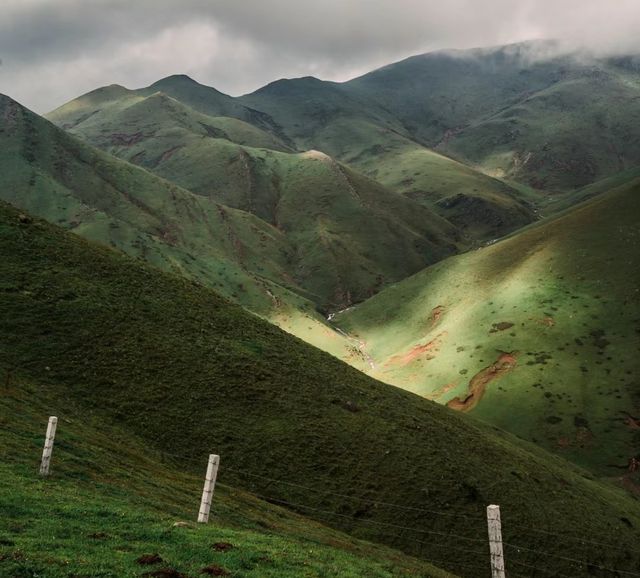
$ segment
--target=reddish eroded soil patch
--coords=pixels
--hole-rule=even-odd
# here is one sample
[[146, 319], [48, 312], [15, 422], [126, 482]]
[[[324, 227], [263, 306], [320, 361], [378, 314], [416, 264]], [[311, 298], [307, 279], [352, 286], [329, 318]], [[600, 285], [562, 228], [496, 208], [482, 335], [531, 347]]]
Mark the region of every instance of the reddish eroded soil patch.
[[517, 352], [502, 352], [493, 364], [477, 373], [470, 381], [468, 389], [468, 393], [464, 398], [456, 397], [448, 402], [447, 406], [455, 410], [462, 411], [469, 411], [475, 407], [479, 403], [483, 396], [489, 383], [498, 379], [513, 370], [517, 364]]
[[424, 355], [427, 360], [434, 359], [441, 347], [443, 339], [447, 334], [447, 332], [442, 332], [433, 339], [423, 344], [419, 344], [413, 347], [406, 353], [393, 356], [385, 365], [395, 364], [406, 365]]
[[144, 134], [140, 131], [132, 134], [122, 133], [113, 133], [110, 137], [110, 144], [118, 146], [131, 146], [138, 143], [144, 138]]
[[200, 572], [207, 575], [214, 576], [228, 576], [231, 574], [227, 570], [220, 566], [213, 564], [212, 565], [205, 567]]
[[169, 159], [173, 156], [176, 151], [183, 147], [183, 145], [177, 145], [163, 152], [157, 162], [157, 164], [159, 164]]
[[435, 325], [441, 318], [445, 311], [445, 307], [441, 305], [439, 305], [432, 309], [430, 316], [431, 326]]
[[452, 382], [441, 387], [436, 390], [430, 394], [425, 397], [431, 400], [436, 400], [457, 387], [458, 383]]

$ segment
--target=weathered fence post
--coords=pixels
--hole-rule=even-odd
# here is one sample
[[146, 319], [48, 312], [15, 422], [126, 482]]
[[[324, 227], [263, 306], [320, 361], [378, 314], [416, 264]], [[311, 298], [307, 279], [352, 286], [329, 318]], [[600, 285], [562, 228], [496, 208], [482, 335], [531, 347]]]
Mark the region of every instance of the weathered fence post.
[[39, 473], [43, 476], [47, 476], [49, 473], [49, 469], [53, 447], [57, 424], [57, 417], [51, 416], [49, 419], [43, 451]]
[[202, 496], [198, 519], [198, 523], [208, 523], [209, 515], [219, 464], [220, 459], [218, 455], [210, 454]]
[[492, 578], [505, 578], [505, 568], [503, 551], [501, 527], [500, 508], [498, 505], [489, 505], [487, 508], [487, 516], [489, 540], [492, 574]]

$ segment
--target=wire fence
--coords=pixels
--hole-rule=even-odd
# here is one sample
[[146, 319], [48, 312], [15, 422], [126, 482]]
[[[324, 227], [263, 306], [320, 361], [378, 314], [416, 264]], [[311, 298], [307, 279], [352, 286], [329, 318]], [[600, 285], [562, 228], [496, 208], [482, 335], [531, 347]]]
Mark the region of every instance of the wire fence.
[[[425, 548], [429, 551], [428, 559], [432, 564], [475, 577], [492, 573], [493, 578], [504, 576], [495, 573], [496, 567], [489, 564], [491, 542], [487, 533], [485, 516], [459, 511], [419, 507], [313, 487], [293, 481], [268, 476], [234, 467], [223, 466], [223, 476], [228, 472], [235, 477], [260, 482], [261, 490], [248, 490], [258, 499], [302, 514], [332, 526], [373, 528], [379, 541], [394, 544], [412, 543]], [[592, 559], [585, 559], [502, 540], [508, 570], [506, 574], [507, 578], [554, 576], [558, 578], [573, 578], [579, 576], [589, 576], [606, 575], [620, 578], [629, 577], [640, 577], [640, 568], [636, 559], [634, 569], [614, 567]], [[376, 519], [360, 517], [319, 506], [318, 501], [327, 496], [399, 512], [398, 517], [412, 513], [439, 517], [466, 529], [476, 532], [475, 536], [463, 535], [458, 532], [413, 526]], [[504, 527], [509, 531], [516, 530], [520, 536], [538, 537], [543, 536], [553, 539], [557, 550], [567, 541], [577, 543], [592, 550], [624, 552], [627, 558], [633, 553], [640, 554], [640, 550], [590, 539], [575, 535], [508, 523]], [[187, 465], [204, 470], [205, 460], [161, 451], [164, 460], [173, 460], [183, 467]], [[304, 501], [285, 499], [280, 495], [269, 495], [264, 488], [279, 486], [292, 489], [307, 497]], [[552, 569], [534, 563], [538, 559], [551, 560], [561, 562], [562, 566]], [[445, 559], [439, 559], [431, 555], [432, 551], [441, 549], [446, 554]], [[487, 560], [486, 565], [478, 562], [483, 558]]]
[[[393, 536], [403, 541], [407, 540], [433, 548], [446, 548], [448, 552], [467, 554], [486, 557], [489, 551], [489, 539], [464, 536], [451, 531], [444, 532], [366, 519], [361, 519], [348, 515], [278, 498], [257, 492], [252, 492], [256, 497], [272, 503], [298, 511], [313, 513], [313, 517], [318, 517], [348, 519], [349, 523], [362, 524], [408, 532], [424, 536], [436, 536], [448, 539], [448, 543], [444, 544], [397, 535]], [[527, 577], [542, 575], [560, 578], [574, 578], [581, 575], [593, 575], [594, 569], [619, 577], [627, 576], [640, 577], [640, 572], [609, 567], [594, 561], [565, 556], [545, 550], [521, 546], [503, 541], [502, 545], [514, 555], [506, 558], [508, 563], [531, 572]], [[408, 511], [472, 522], [486, 522], [485, 516], [452, 511], [446, 511], [410, 506], [311, 487], [299, 483], [266, 476], [234, 467], [226, 467], [225, 470], [246, 478], [299, 489], [312, 494], [331, 496], [398, 510], [402, 512]], [[640, 549], [629, 548], [610, 543], [601, 542], [570, 534], [549, 531], [516, 524], [508, 524], [509, 529], [518, 530], [520, 535], [533, 537], [546, 536], [560, 543], [564, 540], [574, 541], [585, 547], [596, 546], [603, 550], [640, 554]], [[551, 570], [522, 561], [516, 555], [527, 553], [534, 559], [554, 559], [570, 563], [573, 574], [566, 574], [558, 569]], [[456, 561], [452, 567], [481, 569], [488, 574], [488, 565], [468, 564]], [[485, 550], [472, 550], [461, 547], [451, 540], [456, 540], [477, 545], [482, 544], [486, 546]], [[438, 562], [430, 556], [429, 561], [446, 568], [452, 566], [451, 560]], [[516, 578], [519, 574], [509, 571], [506, 576]], [[180, 459], [179, 455], [167, 454], [174, 458]]]

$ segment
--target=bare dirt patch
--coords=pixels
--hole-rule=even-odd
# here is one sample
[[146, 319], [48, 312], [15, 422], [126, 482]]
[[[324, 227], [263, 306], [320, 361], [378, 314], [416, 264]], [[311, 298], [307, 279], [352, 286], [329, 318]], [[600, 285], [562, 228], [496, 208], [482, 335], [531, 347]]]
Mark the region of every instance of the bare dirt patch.
[[432, 327], [433, 326], [438, 323], [445, 311], [445, 307], [441, 305], [439, 305], [432, 309], [432, 310], [430, 314], [430, 319]]
[[414, 346], [408, 352], [394, 356], [388, 361], [386, 365], [395, 364], [406, 365], [421, 357], [423, 357], [428, 360], [435, 358], [441, 347], [443, 339], [448, 333], [444, 331], [428, 342]]
[[467, 394], [464, 398], [460, 397], [456, 397], [448, 402], [447, 406], [458, 411], [462, 411], [466, 412], [475, 408], [482, 398], [489, 383], [498, 379], [513, 370], [517, 364], [517, 352], [501, 352], [497, 360], [491, 365], [477, 373], [470, 381]]
[[451, 382], [439, 388], [430, 394], [426, 396], [427, 399], [434, 400], [438, 399], [450, 391], [456, 388], [458, 384], [455, 382]]
[[139, 557], [136, 561], [137, 564], [144, 565], [150, 565], [162, 563], [163, 559], [156, 553], [151, 554], [145, 554]]

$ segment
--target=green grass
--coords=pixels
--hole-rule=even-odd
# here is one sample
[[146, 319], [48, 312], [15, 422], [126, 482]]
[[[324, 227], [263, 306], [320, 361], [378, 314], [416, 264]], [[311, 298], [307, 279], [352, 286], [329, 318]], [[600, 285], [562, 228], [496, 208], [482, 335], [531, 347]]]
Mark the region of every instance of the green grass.
[[[120, 87], [105, 87], [69, 103], [49, 115], [51, 119], [93, 142], [104, 140], [100, 132], [126, 132], [130, 129], [124, 109], [160, 91], [206, 117], [232, 117], [252, 126], [266, 148], [318, 149], [378, 180], [381, 184], [432, 207], [477, 241], [500, 237], [533, 220], [531, 209], [546, 204], [542, 193], [522, 198], [520, 185], [539, 191], [570, 192], [640, 165], [640, 140], [636, 128], [640, 114], [637, 96], [640, 83], [635, 57], [589, 58], [584, 55], [560, 54], [551, 42], [527, 42], [494, 48], [435, 52], [408, 58], [345, 83], [324, 82], [311, 77], [277, 81], [236, 100], [182, 76], [168, 77], [143, 90], [129, 91]], [[164, 176], [179, 181], [181, 169], [173, 165]], [[246, 137], [235, 142], [257, 145]]]
[[[609, 567], [634, 569], [640, 514], [638, 502], [618, 489], [594, 481], [586, 472], [515, 438], [409, 393], [375, 381], [331, 357], [286, 334], [194, 282], [157, 271], [122, 254], [92, 244], [42, 221], [20, 218], [18, 211], [4, 204], [0, 209], [0, 324], [2, 383], [35, 383], [34, 398], [46, 394], [37, 429], [42, 429], [47, 412], [64, 417], [76, 407], [83, 423], [101, 423], [117, 445], [117, 430], [148, 443], [150, 452], [177, 456], [170, 459], [183, 472], [201, 477], [203, 455], [215, 450], [225, 465], [223, 483], [294, 504], [298, 511], [359, 538], [381, 542], [438, 564], [458, 574], [475, 577], [487, 567], [485, 505], [498, 502], [503, 509], [504, 533], [507, 542], [545, 553], [510, 550], [510, 563], [532, 564], [576, 576], [582, 572], [574, 562], [551, 557], [557, 554]], [[615, 549], [595, 549], [583, 540], [616, 545]], [[561, 534], [560, 538], [531, 530]]]
[[281, 232], [252, 215], [220, 205], [84, 144], [3, 96], [0, 105], [9, 120], [0, 131], [1, 148], [0, 163], [2, 178], [1, 198], [98, 242], [117, 248], [162, 268], [202, 281], [228, 297], [265, 316], [280, 302], [285, 309], [312, 311], [314, 307], [306, 298], [306, 292], [292, 279], [291, 270], [294, 251]]
[[[503, 235], [534, 219], [531, 210], [512, 187], [431, 151], [412, 139], [400, 122], [369, 100], [350, 96], [341, 86], [311, 78], [277, 82], [236, 101], [226, 96], [222, 107], [220, 93], [182, 77], [169, 77], [148, 88], [135, 91], [105, 87], [74, 100], [49, 114], [49, 119], [90, 143], [122, 158], [140, 165], [196, 193], [211, 197], [227, 205], [249, 211], [272, 224], [276, 223], [280, 183], [287, 182], [287, 174], [264, 160], [265, 153], [232, 145], [281, 151], [319, 149], [396, 191], [444, 216], [472, 240], [485, 239]], [[312, 187], [336, 186], [336, 194], [347, 195], [344, 187], [329, 178], [319, 183], [312, 169], [295, 193], [308, 200]], [[307, 164], [296, 157], [272, 155], [282, 164], [296, 166], [304, 177]], [[446, 197], [451, 199], [446, 207], [436, 202]], [[387, 191], [388, 203], [396, 196]], [[247, 117], [247, 111], [254, 111], [252, 118]]]
[[[148, 224], [147, 206], [154, 209], [153, 217], [168, 221], [152, 238], [156, 254], [150, 261], [156, 264], [169, 257], [187, 274], [217, 289], [254, 312], [273, 318], [286, 314], [311, 315], [308, 299], [323, 310], [340, 308], [369, 297], [387, 283], [399, 280], [456, 251], [464, 243], [455, 227], [425, 207], [392, 192], [329, 159], [237, 144], [246, 141], [255, 145], [276, 147], [271, 136], [233, 118], [214, 119], [203, 115], [158, 92], [146, 98], [126, 93], [123, 100], [96, 102], [88, 97], [66, 106], [74, 133], [86, 129], [89, 141], [174, 181], [177, 186], [92, 150], [36, 116], [21, 110], [23, 124], [31, 122], [40, 145], [33, 163], [27, 160], [19, 147], [25, 128], [17, 126], [9, 139], [17, 150], [4, 161], [11, 171], [16, 164], [24, 168], [20, 177], [7, 184], [12, 194], [6, 199], [33, 211], [30, 199], [77, 195], [92, 209], [99, 208], [111, 219], [125, 196], [129, 208], [127, 226], [136, 229]], [[80, 167], [76, 156], [100, 158], [107, 166], [99, 173], [113, 188], [125, 190], [105, 209], [103, 197], [87, 199], [83, 179], [95, 179], [92, 162]], [[77, 155], [68, 159], [69, 168], [47, 172], [48, 182], [29, 188], [28, 171], [38, 169], [61, 143]], [[148, 255], [104, 226], [87, 237], [110, 242], [131, 254]], [[39, 205], [37, 214], [58, 223], [59, 208]], [[205, 219], [194, 217], [195, 212], [209, 211]], [[86, 110], [103, 105], [85, 119]], [[221, 256], [226, 261], [224, 271], [219, 266]], [[242, 134], [252, 132], [252, 137], [243, 140]], [[52, 116], [60, 121], [62, 110]], [[68, 190], [57, 193], [61, 183]]]
[[638, 355], [640, 348], [638, 332], [637, 258], [640, 230], [639, 181], [633, 180], [559, 216], [524, 230], [496, 244], [449, 259], [386, 290], [360, 306], [336, 317], [335, 323], [366, 343], [367, 350], [376, 362], [375, 377], [446, 404], [456, 397], [465, 396], [472, 377], [495, 362], [501, 352], [516, 352], [517, 367], [490, 385], [472, 414], [592, 469], [596, 473], [635, 487], [625, 465], [637, 454], [638, 435], [633, 420], [638, 414]]
[[[268, 113], [283, 129], [299, 147], [317, 149], [331, 155], [389, 188], [433, 209], [459, 228], [470, 238], [476, 240], [500, 236], [534, 220], [531, 210], [513, 187], [432, 151], [415, 139], [413, 133], [400, 116], [390, 113], [389, 109], [376, 103], [376, 95], [354, 90], [351, 83], [339, 85], [310, 78], [279, 81], [242, 98], [241, 102]], [[437, 202], [446, 198], [458, 200], [456, 207], [442, 205]]]
[[[264, 577], [350, 577], [449, 576], [426, 563], [384, 547], [362, 542], [225, 485], [223, 463], [208, 525], [195, 523], [203, 478], [181, 472], [163, 460], [161, 455], [127, 433], [88, 416], [86, 412], [55, 397], [49, 389], [14, 378], [2, 386], [0, 444], [0, 575], [14, 578], [86, 576], [114, 577], [140, 576], [142, 572], [170, 568], [189, 576], [199, 575], [204, 568], [219, 568], [229, 576]], [[46, 480], [36, 474], [48, 413], [60, 415], [50, 475]], [[163, 561], [143, 566], [136, 561], [147, 554], [158, 554]], [[214, 544], [231, 544], [229, 551], [217, 551]], [[201, 459], [203, 473], [207, 457]]]
[[369, 73], [344, 85], [348, 94], [370, 99], [401, 121], [414, 139], [435, 148], [491, 175], [521, 182], [542, 190], [565, 191], [575, 189], [640, 164], [640, 142], [637, 129], [640, 112], [637, 97], [640, 81], [635, 57], [599, 59], [582, 55], [561, 55], [550, 42], [526, 42], [518, 44], [482, 49], [434, 52], [413, 57]]

